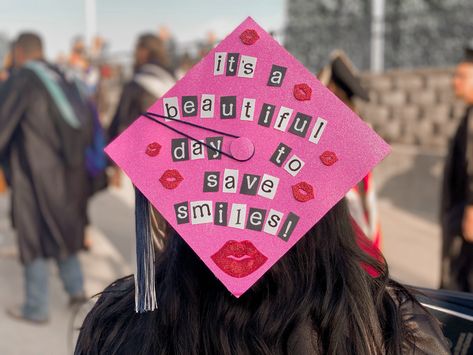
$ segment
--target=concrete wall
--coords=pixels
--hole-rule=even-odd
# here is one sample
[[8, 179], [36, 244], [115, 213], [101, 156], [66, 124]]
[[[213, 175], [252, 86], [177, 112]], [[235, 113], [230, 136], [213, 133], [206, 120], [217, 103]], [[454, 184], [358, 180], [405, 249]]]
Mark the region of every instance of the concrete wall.
[[436, 148], [444, 150], [447, 146], [448, 140], [453, 134], [465, 109], [464, 104], [455, 99], [452, 87], [453, 68], [446, 69], [425, 69], [397, 70], [389, 71], [379, 75], [363, 74], [362, 79], [364, 84], [370, 91], [370, 102], [366, 103], [362, 101], [356, 102], [361, 117], [368, 121], [379, 134], [389, 142], [419, 146], [425, 148]]
[[[385, 68], [428, 67], [443, 67], [453, 65], [459, 61], [463, 53], [463, 48], [473, 33], [473, 22], [471, 18], [473, 10], [473, 0], [386, 0], [384, 22], [384, 50]], [[370, 42], [372, 34], [371, 25], [375, 20], [371, 14], [372, 0], [286, 0], [287, 24], [284, 35], [286, 48], [312, 71], [317, 72], [327, 63], [331, 50], [342, 49], [347, 53], [358, 68], [365, 70], [370, 69]]]

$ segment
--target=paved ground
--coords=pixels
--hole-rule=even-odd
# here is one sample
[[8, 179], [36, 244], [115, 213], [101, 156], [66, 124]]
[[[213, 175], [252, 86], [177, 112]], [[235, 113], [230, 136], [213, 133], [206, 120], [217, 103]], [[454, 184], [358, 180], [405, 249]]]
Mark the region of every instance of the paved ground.
[[[14, 235], [8, 227], [7, 219], [1, 219], [0, 224], [0, 276], [0, 341], [0, 355], [63, 355], [72, 353], [77, 335], [77, 329], [81, 324], [84, 317], [93, 302], [85, 306], [75, 315], [67, 306], [68, 299], [59, 280], [56, 267], [51, 263], [50, 291], [51, 305], [51, 320], [49, 324], [44, 326], [36, 326], [12, 320], [5, 315], [4, 307], [21, 303], [23, 295], [23, 290], [21, 269], [17, 259], [17, 253], [14, 241]], [[133, 224], [133, 216], [131, 207], [127, 205], [113, 193], [108, 192], [97, 196], [92, 203], [91, 212], [94, 227], [89, 230], [93, 240], [91, 251], [80, 255], [85, 274], [87, 294], [91, 296], [99, 292], [114, 280], [132, 272], [129, 266], [129, 261], [132, 255], [133, 243], [132, 236]], [[6, 198], [2, 197], [0, 201], [0, 212], [2, 216], [6, 216]], [[103, 234], [103, 230], [114, 236], [113, 242]]]
[[408, 284], [434, 288], [438, 288], [440, 277], [440, 252], [441, 248], [440, 231], [437, 221], [440, 201], [441, 183], [444, 157], [442, 153], [420, 151], [409, 147], [396, 146], [390, 156], [375, 170], [383, 235], [383, 252], [388, 262], [393, 278]]
[[[395, 147], [393, 154], [382, 163], [376, 172], [380, 200], [379, 201], [384, 237], [383, 250], [390, 266], [393, 277], [403, 282], [420, 286], [437, 287], [439, 277], [439, 259], [440, 243], [436, 217], [438, 208], [439, 184], [443, 158], [441, 154], [428, 153], [403, 147]], [[21, 269], [17, 261], [14, 236], [8, 225], [7, 214], [7, 197], [0, 197], [0, 249], [0, 343], [0, 354], [13, 355], [59, 355], [70, 354], [77, 332], [73, 330], [79, 326], [88, 308], [86, 307], [75, 317], [67, 308], [67, 298], [56, 275], [56, 268], [51, 264], [52, 275], [50, 281], [52, 311], [50, 324], [46, 326], [33, 326], [8, 319], [5, 315], [3, 308], [10, 305], [20, 303], [22, 299], [22, 284]], [[133, 200], [130, 187], [118, 191], [108, 191], [97, 196], [92, 202], [90, 212], [93, 227], [91, 231], [94, 243], [91, 251], [81, 255], [87, 280], [86, 286], [89, 296], [97, 293], [116, 278], [130, 273], [134, 250], [133, 237]]]

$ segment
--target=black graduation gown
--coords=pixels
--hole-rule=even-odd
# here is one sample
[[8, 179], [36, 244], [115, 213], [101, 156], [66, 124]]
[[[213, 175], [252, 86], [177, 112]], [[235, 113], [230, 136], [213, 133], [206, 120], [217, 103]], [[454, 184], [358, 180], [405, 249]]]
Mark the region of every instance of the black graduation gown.
[[[133, 79], [124, 86], [122, 92], [116, 111], [108, 130], [108, 135], [110, 140], [114, 139], [132, 123], [144, 112], [161, 96], [174, 84], [174, 79], [168, 72], [156, 65], [152, 64], [146, 64], [139, 68], [136, 72]], [[140, 79], [146, 78], [146, 81], [150, 87], [147, 90], [143, 85], [139, 83]]]
[[27, 69], [20, 69], [0, 89], [0, 155], [3, 164], [7, 166], [12, 193], [12, 215], [18, 239], [21, 261], [25, 263], [38, 258], [50, 258], [61, 259], [74, 254], [83, 247], [84, 231], [86, 223], [86, 206], [89, 195], [90, 184], [85, 167], [84, 146], [92, 136], [92, 120], [81, 116], [82, 128], [74, 135], [65, 140], [60, 134], [62, 118], [53, 100], [36, 74]]
[[[124, 85], [115, 114], [108, 129], [108, 136], [109, 140], [113, 140], [119, 135], [143, 113], [163, 94], [170, 88], [174, 82], [174, 78], [167, 72], [158, 66], [153, 64], [145, 64], [135, 74], [134, 78]], [[151, 216], [153, 220], [152, 227], [154, 236], [159, 240], [163, 239], [167, 223], [160, 213], [156, 209], [152, 208]], [[149, 85], [154, 86], [154, 90], [147, 90], [139, 81], [137, 76], [146, 77]], [[158, 241], [158, 248], [163, 247]]]
[[462, 222], [465, 205], [473, 205], [473, 122], [469, 122], [473, 119], [473, 108], [469, 107], [460, 123], [450, 146], [445, 166], [441, 207], [441, 222], [443, 242], [442, 249], [442, 260], [441, 287], [454, 290], [472, 292], [473, 288], [473, 244], [465, 241], [462, 235]]
[[129, 81], [123, 88], [116, 112], [109, 127], [108, 131], [109, 139], [111, 140], [117, 137], [122, 132], [132, 123], [156, 101], [156, 97], [155, 97], [149, 93], [137, 83], [133, 81]]

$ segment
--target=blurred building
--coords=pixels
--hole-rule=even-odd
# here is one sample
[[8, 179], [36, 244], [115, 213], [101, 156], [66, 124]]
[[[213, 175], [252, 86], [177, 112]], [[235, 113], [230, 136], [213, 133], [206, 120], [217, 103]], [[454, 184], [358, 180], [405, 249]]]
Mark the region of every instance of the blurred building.
[[[460, 59], [465, 41], [473, 36], [473, 1], [467, 0], [385, 0], [384, 23], [384, 54], [385, 68], [437, 66], [451, 66]], [[332, 50], [340, 48], [346, 52], [358, 68], [365, 70], [370, 68], [370, 53], [372, 17], [371, 12], [372, 0], [288, 0], [288, 21], [285, 36], [285, 47], [314, 72], [318, 71], [327, 61]]]

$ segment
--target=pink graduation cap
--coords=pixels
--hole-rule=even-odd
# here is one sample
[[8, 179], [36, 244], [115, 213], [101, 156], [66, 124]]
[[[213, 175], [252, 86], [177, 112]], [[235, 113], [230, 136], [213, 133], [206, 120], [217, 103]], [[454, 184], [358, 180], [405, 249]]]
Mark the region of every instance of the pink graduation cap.
[[[252, 19], [248, 18], [226, 38], [145, 113], [106, 148], [107, 154], [125, 171], [141, 194], [156, 208], [234, 296], [239, 297], [253, 285], [355, 185], [389, 153], [390, 147], [354, 113], [328, 90], [302, 65]], [[138, 275], [139, 304], [136, 311], [156, 309], [153, 284], [154, 276]], [[149, 259], [138, 258], [138, 272], [153, 272]]]

